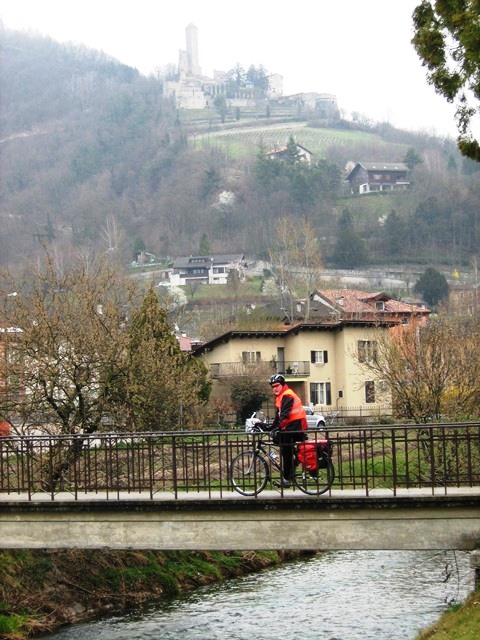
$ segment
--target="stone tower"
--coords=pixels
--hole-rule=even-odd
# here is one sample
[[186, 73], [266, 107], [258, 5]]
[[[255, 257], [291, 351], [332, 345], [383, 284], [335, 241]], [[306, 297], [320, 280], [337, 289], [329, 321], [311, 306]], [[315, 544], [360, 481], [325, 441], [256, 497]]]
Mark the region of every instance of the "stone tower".
[[201, 69], [199, 64], [198, 47], [198, 32], [196, 27], [191, 23], [186, 28], [187, 61], [187, 75], [196, 76], [201, 76]]

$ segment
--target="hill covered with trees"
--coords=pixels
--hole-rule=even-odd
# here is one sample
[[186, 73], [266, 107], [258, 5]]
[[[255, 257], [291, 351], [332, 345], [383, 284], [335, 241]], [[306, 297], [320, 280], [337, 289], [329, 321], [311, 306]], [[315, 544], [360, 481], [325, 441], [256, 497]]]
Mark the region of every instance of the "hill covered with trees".
[[[2, 158], [0, 263], [10, 266], [36, 254], [43, 241], [58, 248], [115, 252], [124, 265], [130, 262], [140, 247], [161, 258], [199, 253], [201, 246], [217, 253], [244, 252], [261, 255], [271, 248], [277, 219], [307, 220], [315, 230], [325, 263], [341, 267], [414, 262], [468, 264], [480, 244], [478, 164], [460, 156], [454, 141], [440, 139], [430, 134], [400, 131], [385, 123], [337, 121], [334, 128], [325, 128], [314, 113], [285, 112], [272, 103], [267, 113], [261, 114], [182, 111], [163, 97], [163, 79], [159, 76], [145, 77], [120, 62], [79, 45], [65, 45], [41, 36], [2, 30], [2, 101], [0, 117], [0, 151]], [[356, 161], [401, 162], [411, 153], [420, 160], [412, 172], [413, 187], [409, 192], [353, 197], [345, 187], [346, 168]], [[289, 137], [313, 150], [315, 160], [309, 165], [292, 161], [272, 162], [264, 157], [274, 144], [287, 144]]]

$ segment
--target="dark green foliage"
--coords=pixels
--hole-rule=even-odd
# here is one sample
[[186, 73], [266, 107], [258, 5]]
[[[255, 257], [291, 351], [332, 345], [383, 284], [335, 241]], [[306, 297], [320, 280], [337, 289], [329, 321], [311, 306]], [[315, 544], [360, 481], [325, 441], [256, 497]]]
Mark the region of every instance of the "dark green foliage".
[[471, 120], [478, 112], [480, 96], [480, 84], [479, 80], [480, 66], [480, 3], [476, 0], [455, 1], [447, 0], [438, 0], [434, 2], [423, 0], [413, 13], [413, 21], [415, 32], [412, 42], [424, 65], [428, 70], [428, 82], [434, 86], [436, 91], [450, 102], [456, 101], [457, 110], [456, 116], [459, 135], [458, 146], [462, 154], [480, 163], [480, 144], [473, 136], [471, 129]]
[[211, 252], [210, 242], [209, 241], [207, 233], [203, 233], [201, 239], [199, 249], [199, 255], [202, 256], [208, 256]]
[[344, 231], [340, 231], [335, 246], [332, 261], [338, 268], [342, 268], [353, 269], [367, 264], [367, 255], [365, 242], [359, 235], [352, 230], [348, 229]]
[[352, 230], [353, 228], [353, 218], [351, 212], [348, 208], [344, 208], [338, 220], [338, 225], [339, 231]]
[[365, 265], [368, 261], [366, 244], [360, 236], [355, 231], [353, 217], [349, 208], [344, 208], [338, 220], [338, 233], [336, 242], [331, 260], [337, 267], [351, 269]]
[[422, 294], [426, 302], [433, 307], [437, 307], [438, 303], [448, 298], [449, 287], [445, 277], [440, 272], [433, 268], [429, 267], [425, 271], [415, 284], [414, 291]]
[[269, 88], [268, 73], [261, 64], [258, 68], [251, 64], [246, 74], [246, 80], [254, 84], [257, 96], [262, 96], [266, 94]]
[[297, 146], [297, 144], [293, 136], [290, 136], [286, 146], [286, 150], [284, 156], [282, 157], [283, 161], [288, 165], [294, 165], [300, 161], [300, 152]]
[[296, 141], [291, 135], [281, 159], [271, 159], [265, 154], [269, 151], [263, 145], [259, 146], [255, 167], [256, 188], [263, 190], [266, 195], [274, 195], [280, 191], [287, 199], [287, 207], [290, 213], [302, 214], [313, 211], [316, 204], [321, 200], [325, 202], [333, 201], [338, 194], [341, 180], [341, 172], [337, 165], [322, 159], [313, 163], [308, 163], [302, 160]]
[[390, 256], [394, 259], [401, 255], [407, 242], [408, 232], [407, 226], [397, 213], [395, 211], [391, 211], [385, 222], [384, 230], [385, 246]]
[[202, 187], [202, 196], [204, 199], [208, 199], [212, 197], [221, 185], [221, 178], [218, 170], [214, 167], [209, 167], [205, 172], [204, 179]]
[[266, 382], [244, 377], [246, 378], [240, 378], [232, 383], [231, 388], [231, 399], [237, 412], [237, 421], [242, 425], [249, 416], [254, 412], [260, 409], [262, 405], [269, 397], [269, 389]]
[[423, 163], [422, 159], [418, 152], [414, 148], [409, 148], [403, 160], [403, 162], [407, 165], [410, 170], [412, 170], [418, 165]]
[[217, 95], [214, 99], [213, 103], [219, 114], [221, 119], [221, 122], [224, 123], [225, 121], [226, 116], [227, 112], [227, 105], [226, 101], [225, 96], [221, 95]]

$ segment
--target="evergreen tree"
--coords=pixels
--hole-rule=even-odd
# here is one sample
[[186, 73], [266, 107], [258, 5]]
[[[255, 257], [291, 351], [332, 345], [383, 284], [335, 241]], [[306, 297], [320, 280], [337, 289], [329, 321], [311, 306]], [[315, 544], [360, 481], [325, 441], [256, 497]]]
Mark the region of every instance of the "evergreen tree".
[[440, 301], [448, 299], [449, 287], [445, 277], [440, 272], [433, 268], [429, 267], [425, 271], [419, 278], [414, 286], [414, 291], [422, 294], [425, 301], [434, 308]]
[[351, 212], [348, 208], [344, 208], [339, 218], [338, 223], [339, 231], [353, 230], [353, 220]]
[[407, 237], [405, 224], [396, 211], [392, 210], [388, 216], [385, 222], [384, 232], [386, 255], [397, 258], [404, 253], [406, 246], [406, 237]]
[[237, 412], [237, 423], [244, 424], [245, 420], [251, 416], [254, 412], [260, 410], [262, 405], [269, 397], [267, 383], [259, 378], [246, 377], [240, 378], [234, 381], [231, 386], [231, 399]]
[[202, 427], [202, 408], [208, 398], [210, 389], [205, 365], [198, 359], [194, 359], [180, 350], [178, 342], [167, 319], [167, 312], [160, 307], [156, 293], [151, 289], [147, 294], [140, 309], [134, 316], [128, 331], [129, 335], [128, 358], [128, 377], [123, 390], [125, 402], [130, 413], [131, 427], [132, 431], [168, 431], [186, 428], [197, 429]]
[[205, 172], [203, 181], [202, 186], [202, 195], [203, 199], [207, 199], [213, 195], [217, 191], [221, 185], [221, 178], [217, 169], [213, 167], [209, 167]]
[[295, 140], [291, 135], [287, 143], [285, 154], [283, 158], [284, 162], [290, 165], [294, 165], [295, 163], [299, 162], [300, 158], [300, 153]]
[[364, 240], [352, 229], [348, 229], [339, 233], [336, 243], [332, 260], [337, 267], [351, 269], [363, 266], [367, 263], [367, 252]]
[[211, 253], [211, 249], [210, 242], [208, 236], [206, 232], [203, 232], [202, 236], [201, 237], [199, 249], [199, 255], [202, 256], [207, 256]]
[[409, 148], [405, 156], [403, 161], [407, 166], [411, 171], [418, 165], [423, 163], [422, 157], [418, 154], [414, 148]]
[[272, 160], [266, 156], [267, 151], [263, 143], [258, 148], [254, 172], [256, 182], [259, 188], [269, 190], [274, 183], [276, 178], [280, 175], [281, 167], [281, 163]]

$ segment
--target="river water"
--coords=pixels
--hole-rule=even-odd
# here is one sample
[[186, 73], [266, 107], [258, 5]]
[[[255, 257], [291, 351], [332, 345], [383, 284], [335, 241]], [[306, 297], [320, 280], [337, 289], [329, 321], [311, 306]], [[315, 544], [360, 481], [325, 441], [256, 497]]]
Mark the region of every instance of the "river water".
[[314, 558], [288, 563], [276, 568], [199, 589], [192, 593], [124, 615], [73, 626], [44, 637], [59, 640], [289, 640], [297, 638], [304, 640], [413, 640], [421, 629], [435, 622], [450, 604], [463, 601], [473, 588], [473, 577], [469, 564], [469, 554], [465, 552], [373, 551], [327, 552]]

